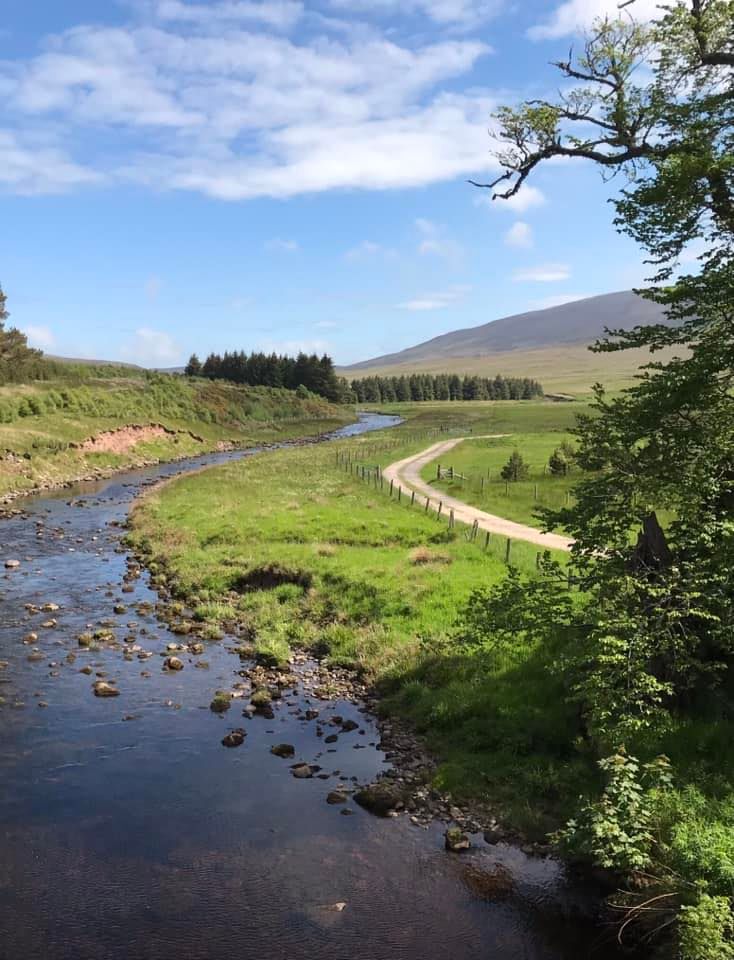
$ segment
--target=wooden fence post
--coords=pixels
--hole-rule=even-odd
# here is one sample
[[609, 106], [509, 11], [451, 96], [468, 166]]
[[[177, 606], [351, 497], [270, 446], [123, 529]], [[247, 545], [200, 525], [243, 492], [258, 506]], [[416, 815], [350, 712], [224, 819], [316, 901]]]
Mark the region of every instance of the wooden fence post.
[[534, 500], [538, 501], [538, 487], [537, 482], [534, 486]]
[[441, 466], [439, 462], [437, 465], [437, 474], [436, 478], [439, 482], [441, 478]]
[[413, 507], [415, 503], [415, 497], [416, 495], [414, 489], [411, 494], [411, 507]]
[[449, 521], [449, 529], [453, 529], [455, 524], [455, 520], [454, 511], [453, 509], [450, 510]]
[[398, 489], [398, 498], [397, 498], [399, 503], [401, 502], [402, 490], [402, 488], [399, 484]]
[[490, 532], [488, 529], [486, 532], [485, 542], [485, 546], [484, 547], [485, 551], [489, 548], [490, 542]]
[[430, 498], [426, 497], [425, 508], [425, 512], [427, 513], [429, 509], [430, 503]]
[[439, 501], [439, 505], [437, 513], [437, 518], [440, 519], [442, 513], [443, 505], [443, 501]]
[[390, 485], [389, 494], [391, 498], [393, 494], [394, 481], [391, 478]]
[[508, 537], [506, 547], [505, 564], [509, 564], [510, 560], [512, 540]]

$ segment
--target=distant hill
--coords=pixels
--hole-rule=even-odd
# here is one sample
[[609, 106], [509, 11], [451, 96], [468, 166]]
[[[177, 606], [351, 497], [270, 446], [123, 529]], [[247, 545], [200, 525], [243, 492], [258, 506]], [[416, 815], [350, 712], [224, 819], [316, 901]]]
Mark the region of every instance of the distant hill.
[[[536, 351], [568, 345], [588, 345], [602, 336], [606, 328], [630, 329], [638, 325], [668, 322], [659, 306], [640, 297], [631, 291], [623, 291], [579, 300], [548, 308], [501, 318], [476, 327], [459, 330], [439, 336], [410, 348], [342, 368], [340, 372], [346, 375], [359, 375], [378, 368], [385, 373], [388, 367], [409, 365], [415, 368], [428, 361], [434, 370], [439, 361], [446, 359], [491, 357], [496, 362], [502, 360], [496, 355], [516, 351]], [[456, 369], [457, 363], [452, 361], [451, 368]]]

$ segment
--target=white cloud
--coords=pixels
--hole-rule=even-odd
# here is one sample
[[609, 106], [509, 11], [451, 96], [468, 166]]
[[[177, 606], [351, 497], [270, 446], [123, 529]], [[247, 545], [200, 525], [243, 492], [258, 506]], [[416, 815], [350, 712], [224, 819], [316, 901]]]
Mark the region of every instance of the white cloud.
[[[6, 109], [26, 129], [43, 125], [53, 139], [40, 157], [8, 140], [1, 142], [0, 182], [23, 192], [54, 191], [104, 179], [112, 183], [132, 181], [156, 188], [195, 191], [224, 200], [287, 196], [341, 188], [380, 189], [420, 186], [464, 175], [482, 176], [495, 167], [485, 121], [496, 103], [488, 92], [450, 93], [442, 89], [445, 82], [469, 73], [490, 48], [475, 40], [446, 40], [409, 47], [371, 33], [350, 35], [343, 39], [305, 34], [297, 41], [259, 29], [249, 31], [225, 19], [237, 10], [243, 13], [255, 4], [185, 4], [177, 0], [161, 1], [158, 7], [169, 20], [118, 27], [80, 26], [46, 40], [43, 52], [31, 59], [0, 62], [0, 84]], [[75, 148], [94, 159], [94, 170], [71, 160]], [[98, 149], [86, 149], [96, 135]]]
[[233, 0], [212, 4], [185, 3], [180, 0], [158, 0], [155, 10], [156, 17], [163, 21], [171, 21], [207, 24], [217, 21], [236, 23], [240, 21], [258, 22], [279, 29], [289, 29], [303, 16], [304, 8], [302, 3], [289, 0], [267, 0], [267, 2], [249, 2], [249, 0]]
[[551, 282], [556, 282], [568, 279], [570, 276], [570, 270], [568, 266], [564, 264], [546, 264], [515, 271], [512, 277], [513, 281], [518, 282], [538, 282], [542, 283]]
[[165, 332], [146, 327], [137, 328], [133, 341], [123, 345], [120, 351], [120, 355], [123, 359], [147, 367], [161, 367], [177, 365], [181, 361], [182, 350], [170, 334]]
[[103, 180], [103, 176], [74, 162], [59, 148], [36, 142], [29, 138], [22, 139], [15, 131], [0, 129], [0, 188], [24, 195], [63, 193], [77, 187], [99, 183]]
[[56, 338], [52, 331], [48, 326], [38, 325], [28, 325], [22, 328], [22, 332], [26, 335], [30, 346], [46, 351], [52, 349], [56, 343]]
[[[510, 212], [516, 214], [523, 213], [530, 209], [542, 206], [546, 203], [546, 198], [541, 190], [531, 185], [526, 184], [521, 187], [518, 192], [508, 199], [499, 198], [492, 201], [492, 191], [486, 190], [474, 200], [475, 204], [479, 206], [486, 206], [493, 210]], [[501, 184], [497, 189], [502, 190]]]
[[533, 245], [533, 231], [529, 224], [523, 221], [516, 221], [504, 235], [504, 241], [507, 246], [519, 248], [531, 248]]
[[621, 10], [619, 0], [568, 0], [555, 9], [548, 20], [532, 27], [527, 31], [530, 38], [535, 40], [552, 39], [583, 32], [591, 27], [595, 19], [606, 16], [613, 18], [621, 16], [631, 17], [638, 21], [645, 21], [660, 15], [660, 0], [637, 0], [633, 5]]
[[471, 288], [468, 286], [456, 286], [444, 291], [427, 294], [407, 301], [397, 305], [397, 308], [414, 312], [439, 310], [444, 309], [462, 300]]
[[475, 26], [496, 15], [503, 7], [501, 0], [331, 0], [331, 6], [337, 9], [356, 11], [376, 15], [404, 15], [412, 13], [424, 15], [437, 24], [446, 25]]
[[562, 305], [594, 296], [592, 293], [568, 293], [564, 294], [556, 294], [541, 298], [531, 300], [528, 304], [528, 310], [540, 310]]
[[445, 227], [423, 218], [417, 218], [415, 224], [421, 237], [417, 251], [422, 255], [434, 255], [455, 263], [462, 258], [464, 251], [460, 244], [450, 237]]
[[162, 286], [161, 278], [155, 275], [151, 275], [146, 281], [144, 289], [146, 297], [150, 302], [154, 302], [158, 299]]
[[265, 243], [265, 249], [271, 252], [293, 253], [299, 251], [300, 247], [299, 243], [296, 240], [288, 239], [275, 238]]
[[379, 257], [387, 259], [393, 259], [397, 257], [397, 251], [370, 240], [366, 240], [345, 252], [344, 259], [353, 262]]

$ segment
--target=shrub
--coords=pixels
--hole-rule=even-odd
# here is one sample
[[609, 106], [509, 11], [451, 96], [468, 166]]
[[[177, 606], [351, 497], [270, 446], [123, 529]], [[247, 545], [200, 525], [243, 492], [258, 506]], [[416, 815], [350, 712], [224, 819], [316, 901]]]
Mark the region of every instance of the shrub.
[[502, 479], [512, 482], [517, 482], [529, 478], [529, 469], [518, 450], [515, 450], [501, 471], [501, 475]]

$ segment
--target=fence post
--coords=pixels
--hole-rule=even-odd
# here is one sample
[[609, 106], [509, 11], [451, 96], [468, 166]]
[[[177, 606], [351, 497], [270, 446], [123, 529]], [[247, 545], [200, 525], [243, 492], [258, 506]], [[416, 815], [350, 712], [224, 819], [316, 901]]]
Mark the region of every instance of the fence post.
[[427, 513], [429, 509], [430, 503], [430, 498], [426, 497], [425, 508], [425, 512]]
[[389, 494], [392, 498], [393, 492], [394, 482], [391, 478], [390, 485]]
[[512, 540], [508, 537], [506, 547], [505, 564], [509, 564], [510, 560]]
[[541, 553], [537, 551], [536, 556], [536, 564], [535, 562], [536, 569], [539, 569], [540, 567]]
[[439, 505], [437, 513], [437, 518], [440, 519], [442, 513], [443, 505], [443, 501], [439, 501]]
[[382, 475], [382, 473], [380, 473], [380, 489], [383, 490], [384, 486], [384, 479]]
[[437, 465], [437, 474], [436, 478], [439, 482], [441, 478], [441, 466], [439, 462]]
[[413, 507], [415, 503], [415, 497], [416, 495], [414, 489], [411, 494], [411, 507]]
[[538, 487], [537, 482], [534, 486], [534, 498], [537, 502], [538, 496]]
[[452, 509], [450, 510], [449, 521], [449, 529], [453, 529], [454, 527], [455, 521], [454, 510]]
[[397, 498], [399, 503], [401, 502], [402, 490], [402, 488], [399, 484], [398, 489], [398, 498]]
[[485, 545], [484, 547], [485, 551], [489, 548], [490, 542], [490, 535], [491, 535], [489, 530], [487, 530], [486, 533], [485, 541]]
[[481, 492], [483, 495], [484, 491], [485, 485], [485, 480], [483, 476], [481, 479]]

